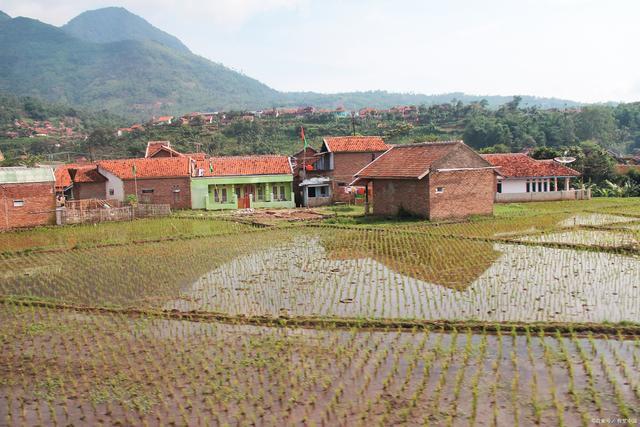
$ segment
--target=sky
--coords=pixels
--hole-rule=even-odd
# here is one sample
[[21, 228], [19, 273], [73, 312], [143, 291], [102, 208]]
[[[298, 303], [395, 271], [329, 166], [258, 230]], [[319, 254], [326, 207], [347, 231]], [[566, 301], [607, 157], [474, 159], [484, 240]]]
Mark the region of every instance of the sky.
[[310, 91], [327, 93], [370, 90], [432, 94], [459, 92], [476, 95], [531, 95], [560, 98], [583, 102], [640, 101], [640, 56], [637, 52], [640, 35], [640, 0], [271, 0], [0, 0], [0, 9], [12, 16], [27, 16], [55, 25], [62, 25], [82, 11], [108, 6], [122, 6], [163, 30], [176, 36], [195, 53], [248, 75], [282, 91]]

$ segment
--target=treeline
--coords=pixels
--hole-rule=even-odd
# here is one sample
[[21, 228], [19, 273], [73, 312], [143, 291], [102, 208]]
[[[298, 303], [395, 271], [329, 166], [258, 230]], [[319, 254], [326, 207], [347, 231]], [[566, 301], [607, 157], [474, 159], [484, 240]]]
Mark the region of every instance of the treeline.
[[499, 151], [518, 151], [528, 147], [556, 147], [569, 146], [587, 140], [596, 141], [601, 147], [623, 153], [631, 153], [640, 149], [640, 103], [620, 104], [614, 107], [608, 106], [586, 106], [579, 109], [561, 110], [552, 109], [544, 110], [533, 108], [518, 108], [520, 99], [516, 96], [512, 101], [496, 110], [489, 110], [479, 105], [455, 106], [463, 109], [465, 118], [463, 135], [466, 143], [475, 148]]
[[0, 130], [6, 129], [12, 125], [15, 120], [32, 120], [39, 121], [52, 120], [66, 117], [79, 119], [79, 126], [90, 131], [100, 127], [115, 127], [125, 123], [125, 119], [119, 116], [103, 111], [96, 112], [77, 108], [64, 104], [46, 102], [38, 98], [30, 97], [20, 97], [8, 94], [0, 93]]

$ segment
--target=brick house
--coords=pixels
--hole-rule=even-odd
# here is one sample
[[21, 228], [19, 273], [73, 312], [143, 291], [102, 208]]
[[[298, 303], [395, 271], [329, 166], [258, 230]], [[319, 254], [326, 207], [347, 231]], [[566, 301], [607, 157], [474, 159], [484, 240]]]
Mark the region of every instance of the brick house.
[[56, 189], [56, 194], [63, 194], [67, 200], [74, 200], [89, 199], [93, 198], [102, 200], [106, 199], [106, 177], [99, 173], [95, 164], [69, 164], [60, 166], [55, 169]]
[[570, 189], [570, 179], [581, 176], [579, 172], [553, 160], [536, 160], [523, 153], [507, 153], [505, 154], [486, 154], [481, 156], [498, 169], [500, 176], [496, 184], [496, 201], [503, 202], [547, 201], [580, 199], [589, 197], [589, 191]]
[[496, 168], [461, 141], [446, 141], [399, 145], [393, 147], [357, 173], [354, 185], [372, 185], [374, 194], [373, 201], [373, 214], [381, 216], [396, 216], [404, 211], [409, 214], [433, 220], [462, 217], [476, 214], [481, 215], [489, 215], [493, 214], [494, 192], [496, 184]]
[[[316, 160], [313, 165], [313, 171], [306, 171], [305, 178], [300, 181], [301, 197], [306, 202], [305, 206], [318, 206], [338, 202], [353, 202], [356, 191], [352, 191], [349, 184], [354, 180], [354, 174], [390, 148], [380, 136], [346, 136], [344, 137], [325, 137], [319, 151], [315, 154]], [[302, 160], [297, 158], [298, 162]]]
[[97, 161], [97, 172], [106, 178], [106, 199], [113, 199], [125, 202], [128, 196], [136, 193], [139, 203], [168, 204], [175, 209], [189, 209], [191, 205], [190, 180], [193, 168], [191, 159], [187, 157], [180, 157], [131, 159]]
[[53, 224], [55, 220], [55, 210], [56, 206], [55, 193], [55, 178], [52, 168], [0, 167], [0, 229], [4, 229]]

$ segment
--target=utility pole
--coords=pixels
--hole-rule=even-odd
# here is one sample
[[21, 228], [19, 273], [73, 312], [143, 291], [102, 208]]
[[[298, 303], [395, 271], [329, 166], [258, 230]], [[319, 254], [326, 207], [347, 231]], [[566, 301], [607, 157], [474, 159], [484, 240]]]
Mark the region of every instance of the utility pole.
[[352, 136], [355, 136], [356, 135], [355, 124], [355, 111], [353, 111], [351, 112], [352, 132]]

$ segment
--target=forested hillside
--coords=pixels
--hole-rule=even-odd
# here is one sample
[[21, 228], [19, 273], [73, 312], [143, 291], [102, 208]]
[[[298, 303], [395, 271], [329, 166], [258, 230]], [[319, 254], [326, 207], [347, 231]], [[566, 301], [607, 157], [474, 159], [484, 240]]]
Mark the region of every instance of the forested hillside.
[[73, 19], [60, 28], [69, 34], [85, 41], [99, 43], [108, 43], [127, 40], [146, 41], [154, 41], [165, 46], [185, 52], [189, 52], [188, 48], [177, 38], [153, 26], [145, 20], [121, 7], [108, 7], [102, 9], [84, 12]]

